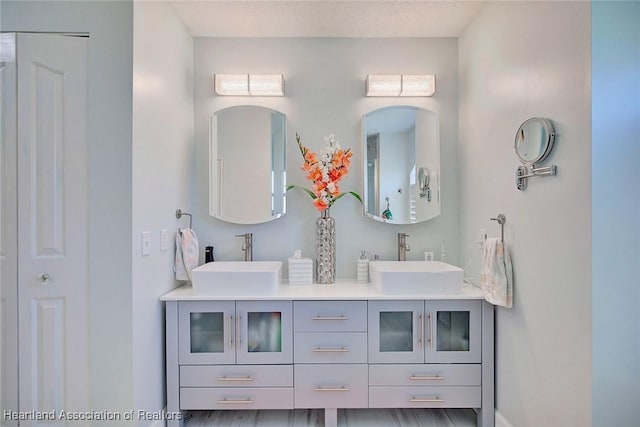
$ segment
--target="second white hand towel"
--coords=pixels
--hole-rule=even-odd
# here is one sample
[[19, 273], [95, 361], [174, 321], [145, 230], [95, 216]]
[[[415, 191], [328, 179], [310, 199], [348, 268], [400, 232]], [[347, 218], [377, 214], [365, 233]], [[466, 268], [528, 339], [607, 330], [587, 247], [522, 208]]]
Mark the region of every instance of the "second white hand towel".
[[512, 265], [510, 255], [503, 242], [496, 238], [487, 238], [484, 243], [483, 258], [480, 280], [482, 289], [486, 300], [493, 304], [511, 308], [513, 304], [513, 276]]

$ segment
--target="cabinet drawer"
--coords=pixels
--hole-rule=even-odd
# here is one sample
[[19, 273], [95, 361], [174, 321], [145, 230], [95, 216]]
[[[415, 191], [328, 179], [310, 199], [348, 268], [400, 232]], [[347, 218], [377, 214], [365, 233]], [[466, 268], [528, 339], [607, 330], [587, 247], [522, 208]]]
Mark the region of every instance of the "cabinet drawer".
[[371, 386], [457, 386], [462, 385], [473, 386], [477, 386], [481, 385], [481, 365], [477, 364], [412, 364], [410, 365], [369, 365], [369, 382]]
[[293, 409], [293, 388], [194, 388], [182, 387], [180, 390], [180, 409], [187, 410], [234, 409], [232, 410], [245, 409]]
[[317, 332], [366, 332], [367, 328], [367, 301], [294, 301], [294, 331]]
[[294, 345], [294, 363], [367, 363], [367, 332], [330, 333], [310, 332], [300, 332], [295, 334]]
[[375, 408], [476, 408], [481, 407], [481, 386], [419, 386], [417, 387], [370, 387], [369, 392], [369, 408]]
[[332, 365], [295, 365], [295, 408], [366, 408], [368, 404], [368, 372], [366, 364], [359, 364], [343, 365], [336, 364]]
[[186, 387], [289, 387], [293, 386], [293, 365], [227, 365], [225, 366], [180, 366], [180, 387]]

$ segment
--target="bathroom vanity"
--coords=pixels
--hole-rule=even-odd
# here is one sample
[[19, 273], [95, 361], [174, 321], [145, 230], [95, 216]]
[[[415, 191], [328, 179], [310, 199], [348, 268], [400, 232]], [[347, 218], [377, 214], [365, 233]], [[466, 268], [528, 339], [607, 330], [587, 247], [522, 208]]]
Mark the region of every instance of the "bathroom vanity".
[[[190, 284], [177, 289], [161, 297], [166, 304], [167, 411], [320, 408], [325, 409], [325, 426], [337, 426], [337, 408], [475, 408], [478, 414], [478, 426], [494, 426], [494, 307], [483, 300], [482, 293], [474, 287], [465, 287], [457, 294], [432, 295], [426, 294], [388, 295], [371, 286], [348, 281], [340, 281], [332, 285], [290, 286], [282, 285], [268, 295], [244, 293], [210, 296], [195, 294]], [[181, 421], [169, 420], [168, 426], [179, 426]]]

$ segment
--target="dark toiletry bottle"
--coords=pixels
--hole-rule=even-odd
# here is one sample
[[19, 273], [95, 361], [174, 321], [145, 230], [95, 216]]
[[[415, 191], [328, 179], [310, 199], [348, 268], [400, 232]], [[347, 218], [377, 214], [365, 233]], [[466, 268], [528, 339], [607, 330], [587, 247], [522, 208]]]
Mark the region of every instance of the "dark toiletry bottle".
[[206, 246], [205, 251], [205, 263], [214, 262], [213, 251], [213, 246]]

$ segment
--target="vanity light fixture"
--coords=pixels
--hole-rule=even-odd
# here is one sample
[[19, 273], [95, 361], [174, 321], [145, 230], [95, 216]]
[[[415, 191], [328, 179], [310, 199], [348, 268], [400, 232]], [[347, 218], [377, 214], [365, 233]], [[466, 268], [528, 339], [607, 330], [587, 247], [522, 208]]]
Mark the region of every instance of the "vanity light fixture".
[[216, 94], [222, 96], [284, 96], [284, 76], [281, 74], [214, 74], [214, 89]]
[[407, 75], [403, 74], [387, 75], [373, 75], [369, 74], [366, 79], [366, 88], [365, 95], [370, 97], [377, 96], [392, 96], [409, 97], [432, 96], [435, 92], [435, 75]]

